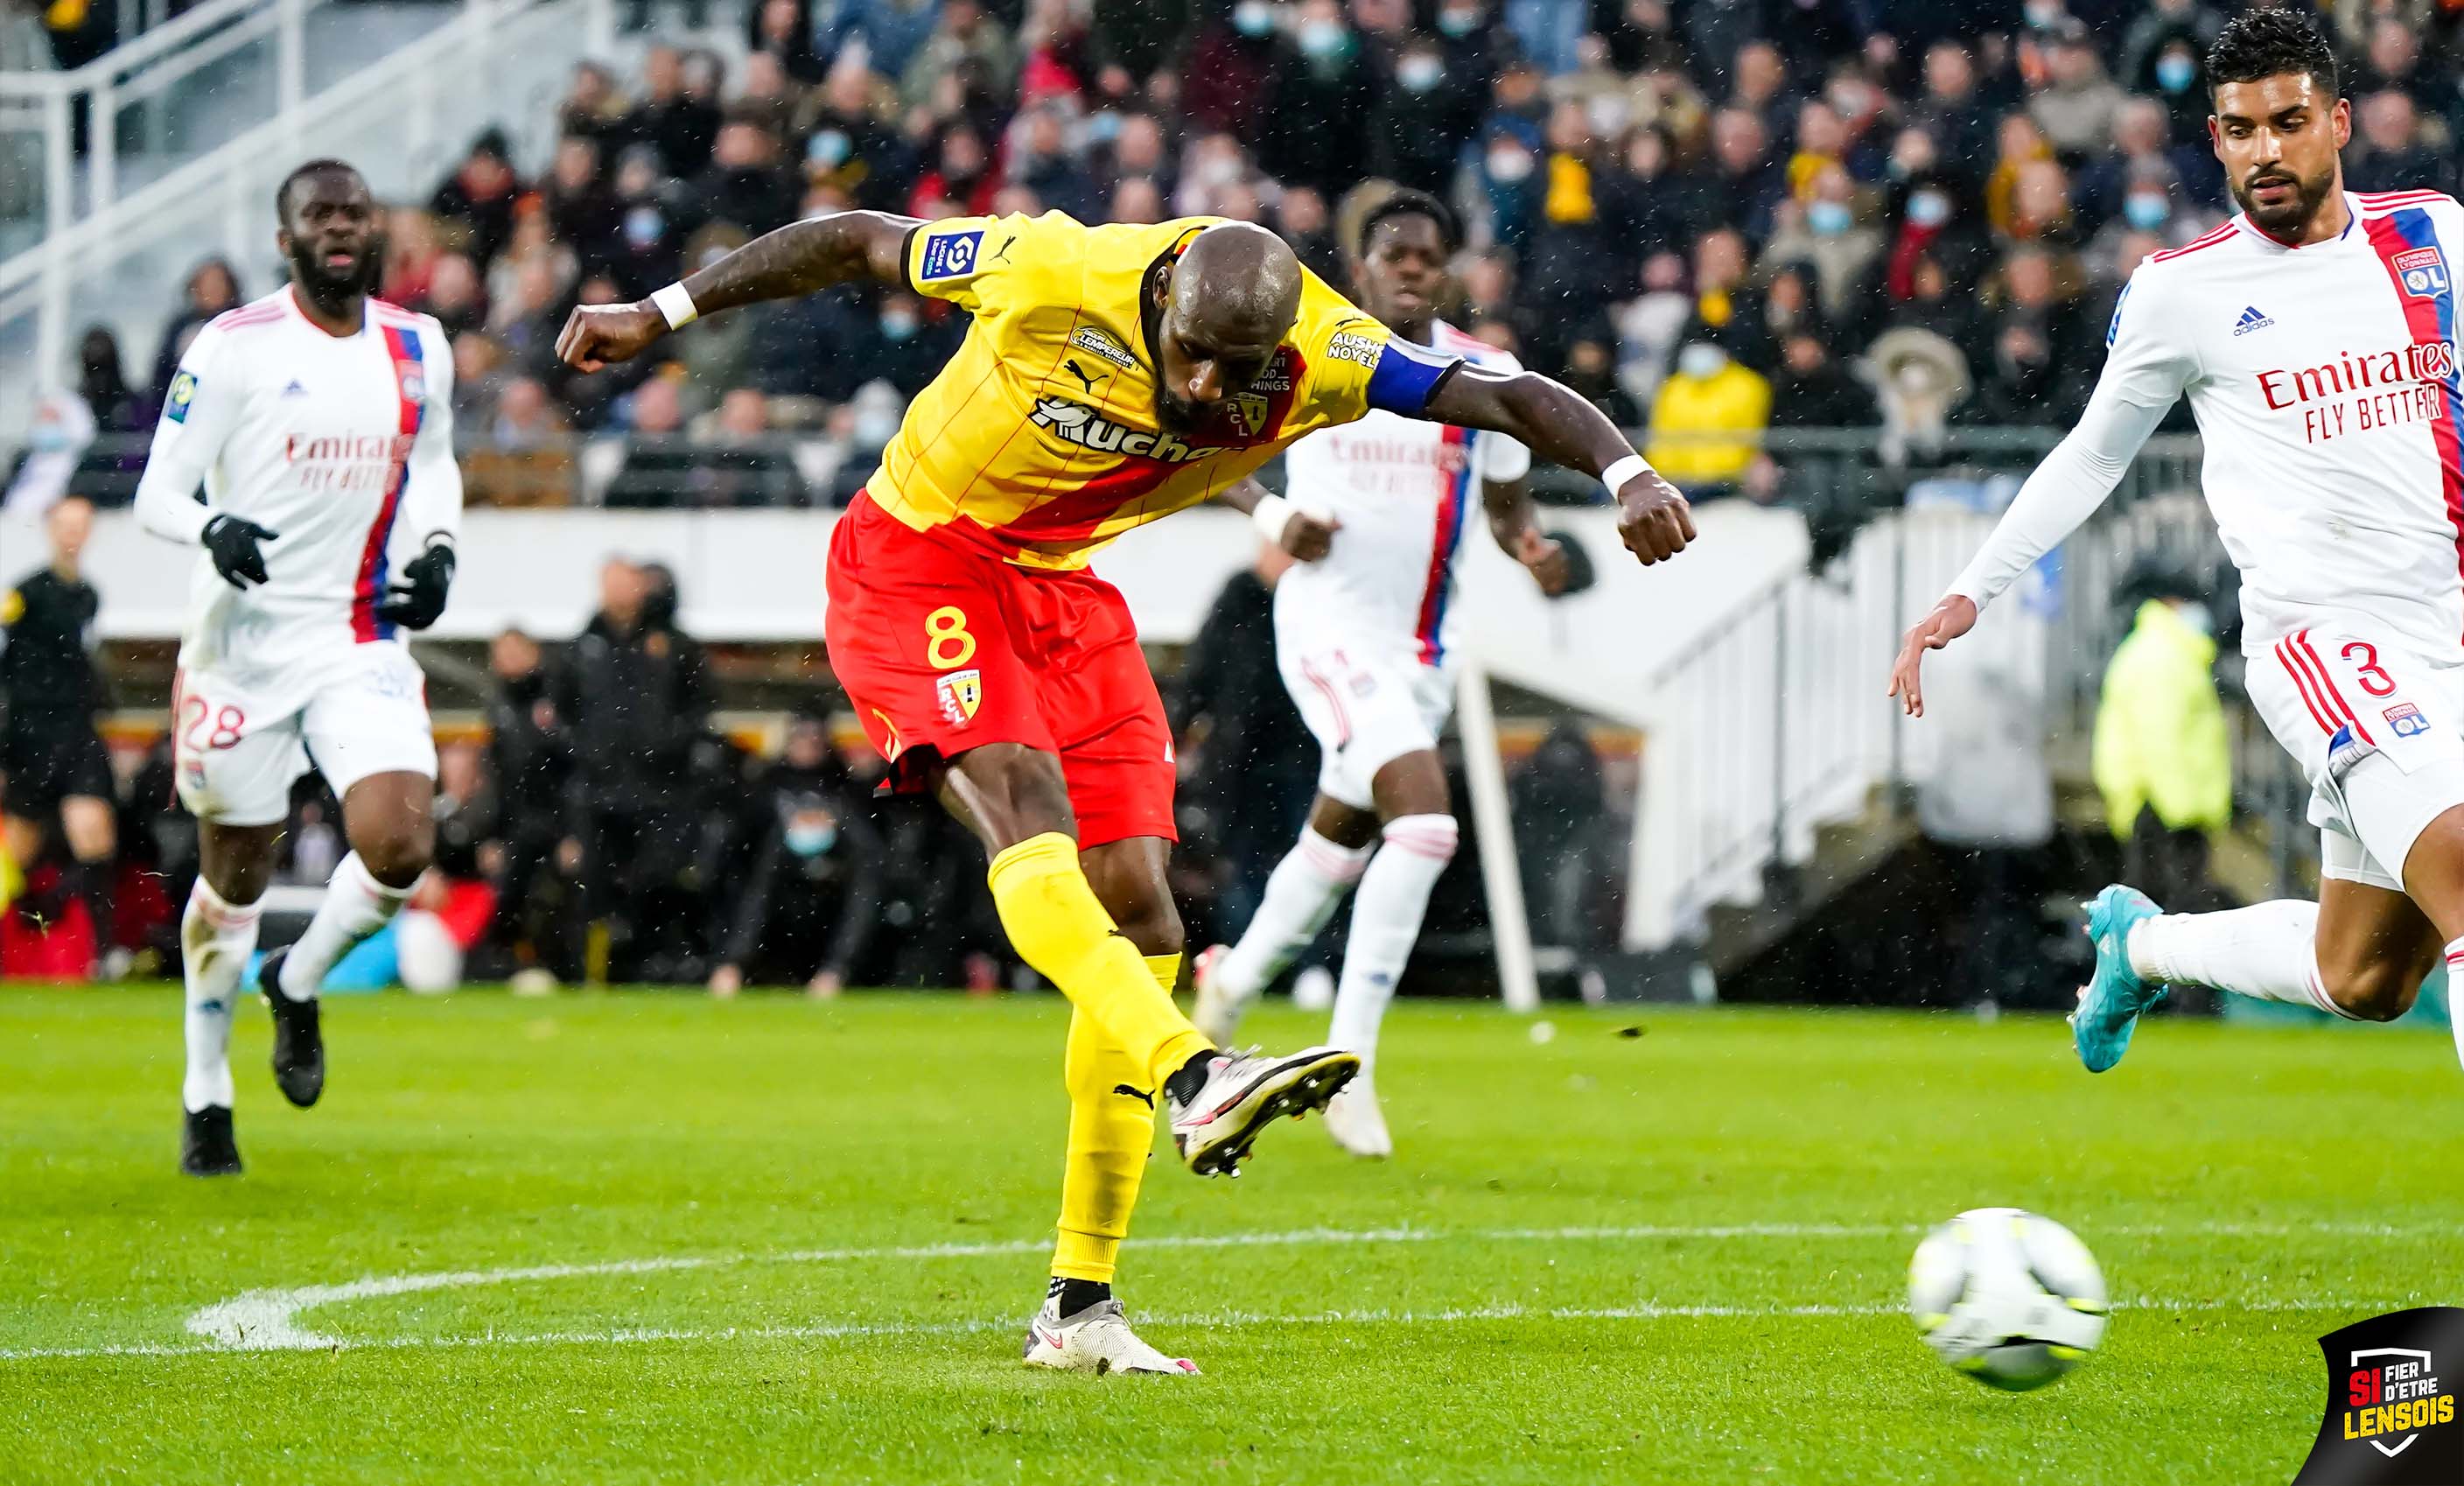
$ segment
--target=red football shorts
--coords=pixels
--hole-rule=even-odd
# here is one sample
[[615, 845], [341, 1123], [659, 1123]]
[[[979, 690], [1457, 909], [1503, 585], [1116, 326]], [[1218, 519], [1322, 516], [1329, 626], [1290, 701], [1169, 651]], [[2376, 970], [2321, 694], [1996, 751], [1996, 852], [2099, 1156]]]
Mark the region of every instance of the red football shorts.
[[1169, 727], [1125, 601], [1112, 586], [1088, 571], [1053, 572], [1023, 568], [959, 541], [909, 528], [861, 493], [833, 530], [826, 570], [825, 636], [830, 661], [869, 740], [891, 765], [891, 787], [905, 793], [927, 788], [934, 765], [986, 743], [1014, 743], [1059, 755], [1084, 848], [1142, 835], [1177, 840], [1172, 811], [1176, 775]]

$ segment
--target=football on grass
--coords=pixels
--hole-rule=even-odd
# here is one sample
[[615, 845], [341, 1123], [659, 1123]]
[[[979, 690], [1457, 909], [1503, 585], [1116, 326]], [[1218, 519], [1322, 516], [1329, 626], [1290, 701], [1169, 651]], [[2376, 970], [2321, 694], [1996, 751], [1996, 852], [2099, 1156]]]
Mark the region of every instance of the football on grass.
[[2107, 1291], [2098, 1264], [2080, 1240], [2056, 1221], [2016, 1209], [1993, 1208], [1968, 1210], [1936, 1228], [1922, 1242], [1910, 1262], [1909, 1311], [1925, 1341], [1946, 1364], [1989, 1386], [2015, 1391], [2040, 1387], [2066, 1374], [2101, 1343], [2107, 1322]]

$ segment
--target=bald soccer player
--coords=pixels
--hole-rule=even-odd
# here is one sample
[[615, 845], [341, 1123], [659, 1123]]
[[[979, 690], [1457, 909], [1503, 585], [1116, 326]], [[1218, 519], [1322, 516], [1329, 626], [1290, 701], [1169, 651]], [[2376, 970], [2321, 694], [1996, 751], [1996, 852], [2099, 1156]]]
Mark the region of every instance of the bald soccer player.
[[1205, 219], [1089, 228], [1062, 214], [922, 220], [849, 211], [772, 232], [643, 302], [577, 308], [558, 343], [563, 360], [585, 370], [632, 357], [699, 316], [865, 278], [952, 302], [974, 316], [960, 350], [913, 404], [867, 488], [834, 528], [828, 558], [826, 639], [835, 670], [898, 790], [933, 793], [985, 844], [998, 911], [1016, 950], [1072, 1002], [1064, 1075], [1072, 1108], [1052, 1281], [1024, 1346], [1028, 1364], [1100, 1371], [1195, 1373], [1134, 1337], [1110, 1287], [1162, 1103], [1178, 1154], [1199, 1175], [1236, 1171], [1264, 1125], [1323, 1106], [1360, 1068], [1356, 1054], [1326, 1047], [1279, 1057], [1221, 1052], [1174, 1007], [1184, 936], [1166, 883], [1175, 770], [1166, 721], [1122, 597], [1087, 566], [1121, 532], [1231, 490], [1277, 538], [1293, 510], [1247, 482], [1252, 472], [1304, 433], [1363, 417], [1371, 409], [1507, 434], [1545, 457], [1601, 478], [1619, 501], [1623, 541], [1644, 564], [1674, 557], [1695, 535], [1685, 502], [1585, 399], [1536, 374], [1494, 372], [1397, 337], [1305, 270], [1279, 237], [1250, 225]]

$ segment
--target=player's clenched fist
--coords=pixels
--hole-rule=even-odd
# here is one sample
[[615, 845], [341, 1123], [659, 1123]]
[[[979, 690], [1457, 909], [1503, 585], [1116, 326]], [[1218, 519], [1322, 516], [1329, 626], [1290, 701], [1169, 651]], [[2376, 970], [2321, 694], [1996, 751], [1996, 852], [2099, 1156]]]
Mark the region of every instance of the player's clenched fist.
[[1655, 471], [1646, 469], [1627, 479], [1617, 493], [1619, 534], [1625, 546], [1646, 566], [1674, 557], [1697, 537], [1685, 497]]
[[627, 304], [576, 306], [558, 339], [557, 353], [562, 362], [584, 371], [596, 371], [609, 363], [628, 360], [652, 344], [669, 328], [666, 317], [658, 307], [645, 300]]

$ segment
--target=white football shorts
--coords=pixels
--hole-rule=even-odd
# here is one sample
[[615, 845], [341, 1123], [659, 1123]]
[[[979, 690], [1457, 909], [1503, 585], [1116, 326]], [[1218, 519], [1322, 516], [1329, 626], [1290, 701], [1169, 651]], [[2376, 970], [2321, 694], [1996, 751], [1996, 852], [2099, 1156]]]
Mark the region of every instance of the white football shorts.
[[1450, 715], [1453, 701], [1452, 680], [1445, 669], [1420, 664], [1410, 640], [1364, 644], [1324, 643], [1302, 649], [1279, 637], [1277, 662], [1286, 686], [1321, 748], [1320, 793], [1357, 810], [1373, 810], [1372, 782], [1379, 769], [1405, 754], [1434, 749]]
[[2297, 631], [2251, 656], [2247, 689], [2274, 736], [2300, 765], [2313, 789], [2307, 818], [2321, 830], [2322, 876], [2401, 892], [2404, 862], [2424, 830], [2444, 811], [2464, 803], [2464, 647], [2434, 656], [2358, 627]]
[[407, 771], [434, 778], [438, 765], [422, 672], [404, 645], [380, 641], [342, 645], [270, 674], [227, 667], [182, 671], [175, 685], [173, 717], [175, 773], [181, 802], [201, 819], [232, 826], [273, 825], [288, 819], [291, 786], [313, 766], [340, 799], [360, 780], [380, 772]]

